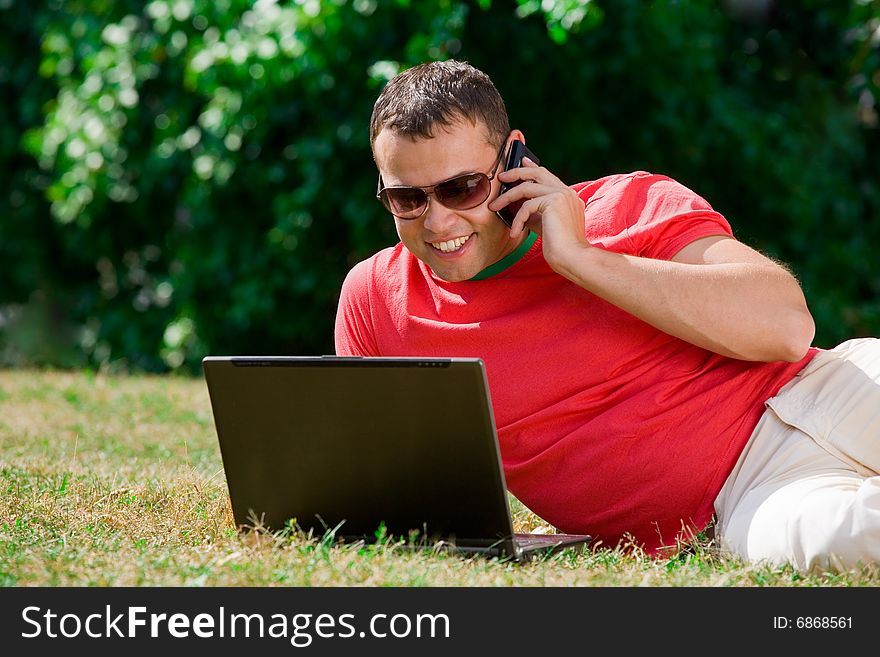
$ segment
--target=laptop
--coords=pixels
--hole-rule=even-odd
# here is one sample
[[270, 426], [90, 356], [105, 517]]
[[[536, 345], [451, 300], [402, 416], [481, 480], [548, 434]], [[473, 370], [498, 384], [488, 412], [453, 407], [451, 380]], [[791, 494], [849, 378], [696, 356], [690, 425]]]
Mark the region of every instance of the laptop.
[[406, 545], [506, 557], [518, 561], [571, 546], [587, 546], [592, 538], [588, 535], [514, 533], [484, 364], [480, 358], [451, 358], [302, 356], [206, 356], [202, 362], [236, 526], [243, 529], [257, 525], [274, 532], [291, 526], [310, 535], [348, 541], [375, 541], [378, 537], [406, 539]]

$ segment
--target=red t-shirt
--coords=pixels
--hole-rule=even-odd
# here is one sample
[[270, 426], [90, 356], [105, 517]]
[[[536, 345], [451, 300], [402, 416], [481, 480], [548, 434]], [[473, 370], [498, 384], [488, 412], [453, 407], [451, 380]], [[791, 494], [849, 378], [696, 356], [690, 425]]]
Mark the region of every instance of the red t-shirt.
[[[661, 332], [555, 273], [544, 261], [540, 238], [519, 261], [492, 277], [456, 283], [443, 281], [399, 243], [354, 266], [343, 284], [336, 322], [336, 352], [341, 355], [450, 357], [479, 357], [485, 362], [508, 489], [526, 506], [564, 532], [590, 533], [611, 547], [628, 535], [650, 552], [675, 543], [681, 529], [700, 530], [710, 521], [716, 496], [764, 410], [764, 404], [811, 359], [814, 349], [799, 363], [742, 361], [721, 356]], [[573, 186], [585, 203], [585, 234], [593, 245], [615, 252], [666, 260], [692, 241], [709, 235], [732, 235], [728, 222], [695, 193], [666, 177], [638, 171]], [[455, 408], [438, 408], [437, 413], [455, 413]]]

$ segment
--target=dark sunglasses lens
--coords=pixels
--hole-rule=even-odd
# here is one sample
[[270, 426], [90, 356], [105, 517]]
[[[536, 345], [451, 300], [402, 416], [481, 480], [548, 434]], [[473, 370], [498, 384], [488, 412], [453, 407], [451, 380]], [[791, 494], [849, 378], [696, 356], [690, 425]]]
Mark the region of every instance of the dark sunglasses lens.
[[393, 215], [403, 219], [419, 217], [422, 214], [427, 202], [427, 196], [425, 192], [418, 188], [386, 188], [381, 191], [380, 197], [384, 205]]
[[486, 175], [477, 173], [458, 177], [440, 184], [435, 189], [435, 194], [438, 200], [445, 206], [451, 209], [463, 210], [475, 207], [487, 199], [491, 189], [491, 183]]

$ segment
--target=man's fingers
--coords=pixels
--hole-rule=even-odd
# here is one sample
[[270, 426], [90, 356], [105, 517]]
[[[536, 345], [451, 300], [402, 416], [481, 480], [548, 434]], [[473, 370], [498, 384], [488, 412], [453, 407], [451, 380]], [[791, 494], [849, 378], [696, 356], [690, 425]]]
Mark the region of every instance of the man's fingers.
[[553, 174], [545, 168], [538, 165], [533, 162], [524, 160], [523, 163], [529, 162], [528, 166], [523, 166], [505, 171], [498, 174], [499, 179], [504, 183], [512, 183], [516, 184], [515, 189], [525, 183], [530, 182], [556, 189], [561, 188], [569, 189], [569, 187]]
[[542, 184], [536, 181], [530, 179], [524, 181], [502, 194], [488, 204], [489, 209], [493, 211], [497, 211], [513, 202], [524, 199], [528, 199], [558, 191], [557, 187]]
[[526, 225], [532, 215], [539, 214], [543, 206], [543, 200], [540, 198], [533, 198], [525, 201], [516, 214], [512, 223], [510, 233], [513, 238], [527, 228]]

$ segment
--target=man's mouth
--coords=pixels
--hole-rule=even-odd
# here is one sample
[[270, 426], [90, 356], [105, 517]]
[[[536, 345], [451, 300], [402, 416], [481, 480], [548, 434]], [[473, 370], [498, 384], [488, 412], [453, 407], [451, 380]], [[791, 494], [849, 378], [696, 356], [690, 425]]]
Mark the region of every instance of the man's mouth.
[[439, 242], [430, 242], [431, 246], [444, 253], [450, 253], [458, 250], [467, 242], [471, 235], [460, 237], [451, 240]]

